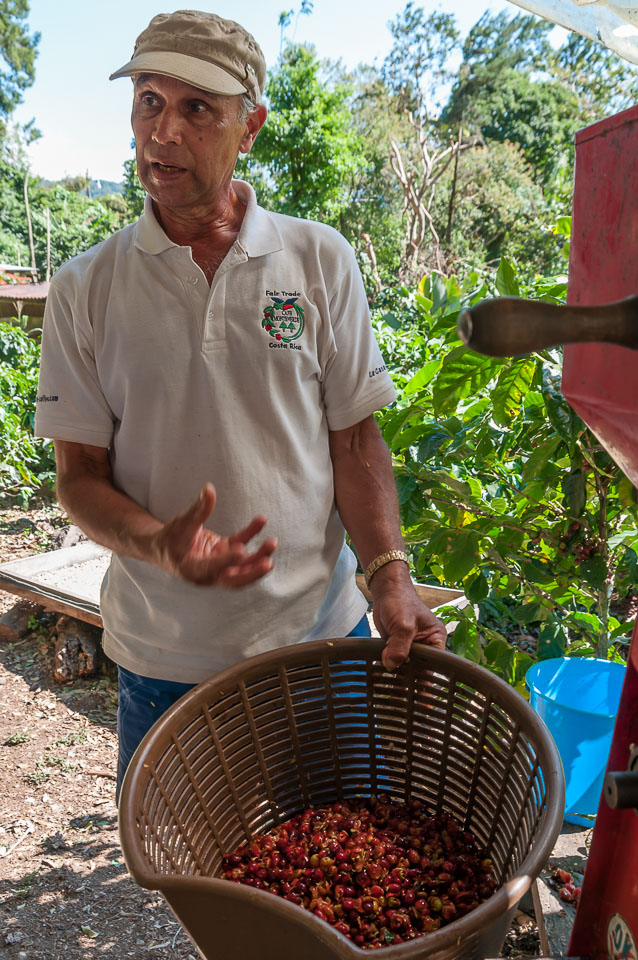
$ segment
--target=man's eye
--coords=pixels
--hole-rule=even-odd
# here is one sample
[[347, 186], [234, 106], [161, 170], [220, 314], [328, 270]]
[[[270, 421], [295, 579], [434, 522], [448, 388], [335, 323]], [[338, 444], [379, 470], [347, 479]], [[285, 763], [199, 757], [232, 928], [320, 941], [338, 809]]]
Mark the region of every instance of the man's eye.
[[198, 113], [203, 113], [208, 109], [206, 104], [201, 101], [192, 101], [190, 104], [190, 108], [191, 112]]
[[152, 107], [156, 106], [158, 101], [156, 96], [150, 93], [140, 95], [139, 101], [143, 106], [148, 107]]

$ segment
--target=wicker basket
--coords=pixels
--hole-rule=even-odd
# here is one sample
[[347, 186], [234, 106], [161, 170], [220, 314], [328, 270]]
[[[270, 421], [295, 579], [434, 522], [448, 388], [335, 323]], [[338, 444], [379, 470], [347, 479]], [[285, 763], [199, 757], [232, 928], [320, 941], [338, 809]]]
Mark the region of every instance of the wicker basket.
[[129, 872], [141, 886], [161, 892], [206, 960], [326, 960], [369, 955], [313, 914], [268, 892], [218, 879], [223, 855], [255, 833], [267, 831], [308, 805], [387, 792], [397, 801], [417, 797], [436, 812], [446, 810], [473, 831], [494, 862], [499, 885], [494, 895], [471, 913], [436, 932], [383, 950], [390, 960], [419, 957], [473, 960], [497, 956], [517, 905], [549, 857], [563, 820], [564, 782], [558, 753], [543, 723], [519, 694], [488, 672], [459, 657], [422, 646], [414, 647], [408, 663], [391, 675], [379, 664], [383, 640], [348, 639], [298, 644], [244, 661], [191, 690], [153, 727], [136, 752], [126, 776], [120, 802], [120, 834]]

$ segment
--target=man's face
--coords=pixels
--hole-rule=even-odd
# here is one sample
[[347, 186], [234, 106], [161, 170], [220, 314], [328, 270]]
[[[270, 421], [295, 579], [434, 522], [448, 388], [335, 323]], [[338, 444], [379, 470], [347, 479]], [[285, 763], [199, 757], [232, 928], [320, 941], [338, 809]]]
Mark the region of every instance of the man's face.
[[240, 96], [228, 97], [205, 92], [176, 79], [156, 74], [141, 74], [134, 79], [134, 99], [131, 119], [135, 137], [138, 174], [143, 185], [157, 204], [180, 214], [204, 213], [216, 205], [230, 182], [238, 154], [248, 152], [265, 118], [265, 108], [260, 108], [241, 123], [238, 118]]

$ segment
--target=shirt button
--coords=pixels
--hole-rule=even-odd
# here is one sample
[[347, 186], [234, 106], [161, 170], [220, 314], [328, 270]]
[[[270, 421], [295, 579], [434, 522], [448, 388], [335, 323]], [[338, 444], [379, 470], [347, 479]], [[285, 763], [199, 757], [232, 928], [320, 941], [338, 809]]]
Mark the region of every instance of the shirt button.
[[198, 282], [198, 278], [195, 276], [190, 276], [188, 279], [191, 284], [195, 284]]

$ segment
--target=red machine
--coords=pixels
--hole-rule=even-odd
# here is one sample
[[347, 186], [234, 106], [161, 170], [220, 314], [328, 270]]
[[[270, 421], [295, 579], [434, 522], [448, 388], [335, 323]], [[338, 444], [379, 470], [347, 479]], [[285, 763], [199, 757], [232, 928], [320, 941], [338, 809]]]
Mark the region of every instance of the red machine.
[[[567, 955], [603, 960], [638, 960], [638, 628], [633, 635], [602, 796], [598, 810], [583, 886]], [[580, 131], [576, 139], [576, 168], [569, 275], [568, 300], [571, 305], [597, 306], [638, 294], [638, 106]], [[562, 392], [634, 485], [638, 487], [638, 352], [605, 342], [565, 346]]]

